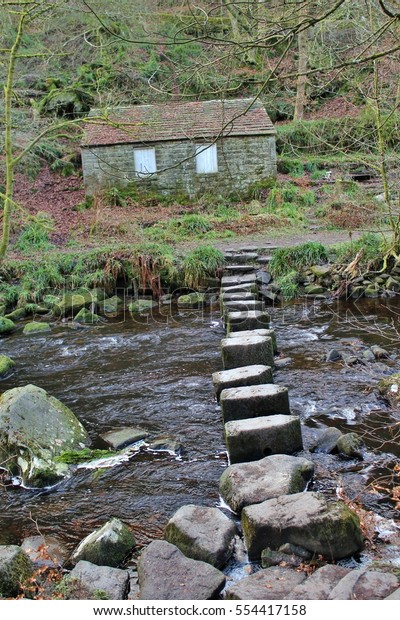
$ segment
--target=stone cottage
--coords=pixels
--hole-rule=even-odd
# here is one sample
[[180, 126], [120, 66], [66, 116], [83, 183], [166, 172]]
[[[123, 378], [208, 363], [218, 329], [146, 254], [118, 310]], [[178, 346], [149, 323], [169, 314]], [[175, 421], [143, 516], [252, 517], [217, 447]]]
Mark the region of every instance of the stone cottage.
[[276, 159], [275, 130], [263, 104], [252, 99], [235, 99], [133, 106], [129, 108], [118, 108], [110, 115], [108, 121], [97, 120], [93, 112], [93, 121], [87, 124], [81, 148], [84, 180], [87, 194], [92, 194], [101, 189], [109, 187], [120, 187], [132, 182], [143, 183], [163, 193], [184, 192], [192, 196], [200, 193], [214, 191], [221, 193], [245, 189], [253, 183], [276, 175]]

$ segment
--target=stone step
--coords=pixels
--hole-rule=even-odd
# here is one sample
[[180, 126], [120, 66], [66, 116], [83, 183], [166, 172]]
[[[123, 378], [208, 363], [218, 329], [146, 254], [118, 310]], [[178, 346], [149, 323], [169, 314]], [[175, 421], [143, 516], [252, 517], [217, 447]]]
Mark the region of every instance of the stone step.
[[314, 472], [314, 466], [312, 462], [304, 458], [288, 455], [279, 454], [266, 457], [260, 460], [247, 463], [240, 463], [229, 466], [223, 473], [220, 479], [219, 489], [221, 497], [232, 510], [239, 514], [245, 506], [259, 503], [283, 495], [296, 493], [304, 491]]
[[237, 264], [244, 264], [253, 263], [258, 261], [258, 253], [256, 252], [244, 252], [242, 253], [234, 253], [227, 257], [226, 256], [227, 260]]
[[256, 282], [256, 277], [254, 272], [250, 274], [242, 274], [227, 276], [223, 276], [221, 280], [221, 286], [227, 288], [225, 287], [230, 287], [238, 285], [247, 284], [252, 284]]
[[220, 300], [223, 304], [227, 302], [234, 301], [245, 301], [256, 300], [256, 297], [254, 293], [248, 292], [243, 291], [241, 292], [225, 292], [220, 295]]
[[282, 386], [271, 384], [260, 384], [262, 385], [245, 386], [229, 388], [223, 390], [220, 396], [220, 401], [224, 422], [258, 417], [263, 416], [280, 414], [289, 415], [290, 411], [288, 389]]
[[226, 313], [230, 311], [252, 311], [257, 310], [261, 311], [264, 310], [264, 302], [260, 300], [244, 300], [240, 299], [236, 300], [225, 301], [223, 304], [223, 308]]
[[212, 374], [212, 379], [217, 400], [219, 400], [221, 392], [225, 389], [250, 385], [255, 385], [273, 383], [272, 370], [270, 366], [262, 365], [251, 365], [217, 372]]
[[221, 285], [220, 293], [222, 297], [234, 293], [250, 293], [254, 295], [257, 294], [257, 285], [255, 280], [251, 281], [253, 282], [245, 283], [229, 284], [225, 285]]
[[225, 436], [230, 463], [240, 463], [258, 460], [274, 454], [293, 454], [303, 448], [300, 420], [298, 416], [279, 414], [270, 416], [265, 416], [235, 421], [230, 421], [225, 424]]
[[270, 316], [268, 312], [258, 310], [250, 311], [232, 311], [227, 313], [226, 320], [226, 325], [228, 334], [233, 331], [254, 330], [269, 327], [270, 320]]
[[250, 337], [256, 335], [269, 337], [272, 341], [273, 351], [274, 355], [278, 352], [276, 335], [274, 329], [268, 329], [260, 328], [262, 329], [249, 330], [235, 331], [231, 332], [226, 336], [229, 338], [233, 338]]
[[226, 370], [252, 365], [264, 365], [272, 367], [274, 364], [272, 339], [268, 337], [256, 335], [238, 338], [229, 338], [222, 339], [221, 344], [223, 367]]
[[255, 267], [254, 265], [244, 264], [236, 264], [232, 265], [225, 265], [223, 273], [223, 276], [228, 276], [237, 274], [241, 275], [243, 274], [247, 274], [251, 273], [255, 271]]
[[269, 264], [272, 259], [272, 255], [263, 255], [258, 257], [258, 261], [257, 262], [261, 265], [265, 265]]

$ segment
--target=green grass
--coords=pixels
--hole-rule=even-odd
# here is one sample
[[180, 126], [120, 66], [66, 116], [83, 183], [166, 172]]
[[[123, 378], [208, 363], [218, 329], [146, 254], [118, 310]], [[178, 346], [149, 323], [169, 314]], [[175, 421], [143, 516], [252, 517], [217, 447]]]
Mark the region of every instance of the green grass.
[[307, 243], [289, 248], [283, 248], [277, 249], [274, 253], [269, 266], [272, 274], [276, 277], [286, 276], [291, 272], [298, 272], [305, 267], [327, 261], [329, 256], [326, 249], [320, 242], [307, 242]]
[[288, 300], [296, 298], [299, 294], [298, 274], [296, 270], [291, 270], [286, 274], [277, 278], [276, 283], [279, 286], [281, 295], [283, 299]]
[[190, 288], [197, 288], [203, 280], [209, 277], [216, 277], [220, 274], [225, 262], [223, 253], [219, 250], [211, 246], [202, 246], [188, 253], [182, 262], [184, 284]]

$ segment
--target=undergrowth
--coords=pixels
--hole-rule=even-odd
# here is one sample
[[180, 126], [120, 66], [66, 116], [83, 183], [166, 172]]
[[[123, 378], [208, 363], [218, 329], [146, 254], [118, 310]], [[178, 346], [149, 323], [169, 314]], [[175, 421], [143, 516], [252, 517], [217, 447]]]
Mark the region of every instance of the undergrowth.
[[326, 249], [320, 242], [307, 242], [307, 243], [289, 248], [281, 248], [276, 250], [273, 255], [269, 266], [271, 273], [276, 277], [286, 276], [293, 271], [298, 272], [302, 269], [308, 266], [328, 261], [328, 254]]

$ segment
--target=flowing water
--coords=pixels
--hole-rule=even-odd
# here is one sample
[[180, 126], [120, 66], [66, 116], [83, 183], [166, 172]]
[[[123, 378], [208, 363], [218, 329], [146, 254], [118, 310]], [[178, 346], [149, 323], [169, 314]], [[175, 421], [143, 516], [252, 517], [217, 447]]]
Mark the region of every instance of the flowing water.
[[[2, 390], [30, 383], [43, 387], [71, 408], [88, 430], [95, 447], [101, 447], [100, 434], [114, 428], [133, 425], [148, 430], [153, 437], [168, 435], [181, 441], [185, 450], [178, 456], [168, 452], [153, 452], [143, 446], [129, 458], [110, 468], [76, 468], [68, 479], [48, 490], [0, 487], [0, 544], [19, 543], [24, 536], [35, 533], [53, 534], [72, 548], [86, 535], [113, 515], [131, 525], [141, 545], [161, 536], [168, 518], [184, 503], [219, 505], [218, 480], [227, 462], [220, 411], [213, 397], [211, 374], [221, 368], [220, 341], [224, 333], [218, 309], [208, 311], [173, 311], [133, 320], [129, 317], [115, 319], [99, 326], [74, 331], [68, 323], [60, 323], [46, 336], [24, 336], [18, 332], [2, 340], [2, 351], [17, 362], [16, 371], [2, 383]], [[396, 530], [399, 514], [393, 494], [399, 482], [397, 468], [400, 455], [400, 443], [396, 433], [400, 420], [399, 412], [391, 412], [377, 395], [376, 386], [378, 379], [400, 369], [399, 340], [396, 328], [400, 306], [393, 303], [372, 300], [359, 306], [324, 302], [291, 304], [271, 311], [280, 350], [292, 359], [291, 364], [277, 371], [275, 381], [289, 387], [292, 410], [302, 416], [306, 449], [312, 444], [318, 431], [327, 426], [335, 426], [344, 432], [356, 431], [364, 436], [368, 446], [363, 461], [346, 460], [334, 455], [312, 455], [317, 471], [313, 488], [357, 502], [382, 517], [382, 542]], [[392, 357], [388, 360], [364, 365], [346, 366], [343, 362], [325, 363], [326, 352], [333, 348], [356, 353], [374, 342], [386, 347]], [[385, 542], [391, 556], [400, 556], [396, 550]]]

